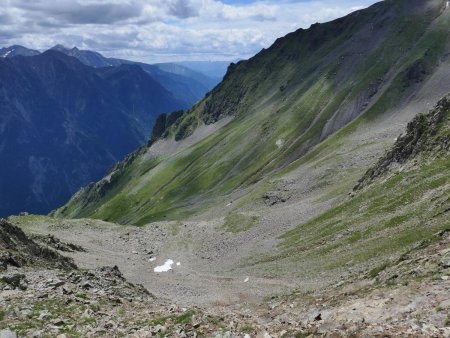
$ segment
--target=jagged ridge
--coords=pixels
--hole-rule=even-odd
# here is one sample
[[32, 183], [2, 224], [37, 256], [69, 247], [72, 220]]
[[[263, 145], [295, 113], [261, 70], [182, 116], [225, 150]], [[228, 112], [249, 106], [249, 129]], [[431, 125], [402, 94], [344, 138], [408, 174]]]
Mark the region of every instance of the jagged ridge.
[[407, 126], [406, 133], [398, 138], [391, 150], [383, 157], [379, 160], [375, 166], [369, 169], [366, 173], [359, 181], [353, 190], [359, 190], [389, 172], [392, 168], [405, 163], [414, 159], [420, 155], [423, 155], [428, 158], [434, 155], [443, 156], [447, 155], [450, 148], [450, 126], [449, 122], [450, 102], [450, 94], [439, 101], [433, 110], [426, 114], [418, 114]]
[[19, 228], [3, 219], [0, 219], [0, 270], [6, 270], [8, 265], [18, 267], [30, 265], [35, 266], [39, 265], [53, 268], [66, 269], [73, 269], [77, 267], [71, 258], [64, 257], [55, 251], [40, 245], [32, 240]]

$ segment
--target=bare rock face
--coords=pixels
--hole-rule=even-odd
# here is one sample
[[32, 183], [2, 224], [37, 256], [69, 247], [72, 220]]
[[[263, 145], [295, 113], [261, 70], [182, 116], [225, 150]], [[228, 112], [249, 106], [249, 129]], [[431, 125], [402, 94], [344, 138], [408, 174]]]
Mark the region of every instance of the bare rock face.
[[25, 276], [26, 275], [18, 273], [14, 273], [12, 274], [8, 274], [2, 277], [1, 280], [2, 281], [7, 284], [13, 287], [14, 288], [26, 289]]
[[63, 256], [47, 247], [41, 246], [28, 237], [22, 230], [3, 219], [0, 219], [0, 270], [6, 270], [8, 266], [21, 267], [31, 265], [36, 265], [46, 267], [57, 268], [67, 270], [76, 268], [76, 266], [72, 259]]
[[87, 291], [98, 290], [102, 290], [110, 296], [129, 299], [138, 297], [142, 297], [152, 299], [155, 297], [147, 291], [142, 285], [130, 283], [125, 278], [117, 266], [109, 267], [111, 266], [104, 266], [91, 271], [75, 271], [70, 274], [68, 278], [68, 281], [73, 284], [77, 284], [79, 288]]
[[56, 237], [51, 234], [49, 234], [45, 236], [39, 235], [33, 235], [32, 238], [33, 240], [43, 244], [57, 250], [65, 252], [74, 252], [76, 251], [81, 252], [85, 252], [86, 250], [82, 247], [78, 245], [76, 245], [72, 243], [65, 242]]
[[268, 192], [264, 193], [262, 197], [266, 205], [271, 206], [282, 203], [284, 203], [290, 198], [285, 193], [278, 191], [270, 191], [272, 192]]
[[450, 94], [440, 100], [437, 104], [434, 109], [427, 114], [419, 114], [408, 124], [406, 134], [399, 137], [392, 148], [385, 156], [380, 159], [376, 165], [368, 170], [355, 187], [354, 191], [361, 189], [373, 181], [389, 172], [395, 166], [402, 165], [411, 160], [416, 158], [420, 155], [431, 156], [438, 156], [447, 154], [450, 149], [450, 137], [448, 133], [450, 126], [448, 118], [450, 110]]
[[450, 252], [446, 254], [441, 260], [440, 265], [444, 268], [450, 268]]

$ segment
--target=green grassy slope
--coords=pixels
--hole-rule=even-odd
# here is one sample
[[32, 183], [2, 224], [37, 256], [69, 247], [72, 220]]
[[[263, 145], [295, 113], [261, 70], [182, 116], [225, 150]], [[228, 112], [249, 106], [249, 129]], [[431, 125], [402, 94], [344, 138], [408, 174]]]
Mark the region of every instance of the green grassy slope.
[[[260, 257], [251, 263], [258, 265], [262, 263], [277, 266], [281, 264], [297, 266], [292, 271], [312, 276], [325, 271], [331, 275], [336, 275], [337, 270], [370, 265], [374, 275], [384, 267], [415, 246], [424, 245], [436, 238], [436, 232], [450, 229], [450, 95], [441, 101], [431, 113], [424, 115], [419, 115], [408, 127], [406, 135], [399, 139], [389, 152], [365, 175], [354, 196], [310, 221], [299, 225], [294, 229], [285, 233], [281, 238], [280, 251], [274, 256]], [[266, 264], [265, 269], [271, 269]]]
[[177, 153], [152, 157], [144, 155], [148, 149], [142, 148], [114, 169], [110, 180], [104, 180], [82, 190], [65, 206], [56, 211], [55, 215], [67, 217], [90, 217], [137, 225], [160, 219], [175, 219], [192, 215], [216, 204], [237, 188], [248, 187], [265, 177], [275, 174], [305, 154], [313, 147], [350, 122], [354, 125], [378, 116], [408, 101], [425, 80], [432, 75], [439, 63], [444, 61], [448, 49], [449, 11], [443, 12], [444, 0], [412, 1], [400, 0], [380, 3], [333, 22], [313, 26], [307, 30], [299, 30], [276, 41], [273, 46], [250, 59], [231, 66], [223, 81], [206, 98], [184, 114], [163, 133], [165, 138], [179, 140], [190, 136], [199, 125], [211, 123], [229, 115], [234, 116], [233, 121], [208, 137]]

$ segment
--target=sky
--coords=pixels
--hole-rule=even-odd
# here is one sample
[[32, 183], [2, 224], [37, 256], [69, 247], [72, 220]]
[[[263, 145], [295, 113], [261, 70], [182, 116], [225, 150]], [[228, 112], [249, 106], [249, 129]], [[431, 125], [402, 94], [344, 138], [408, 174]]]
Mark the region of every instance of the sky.
[[224, 60], [229, 61], [249, 57], [272, 44], [275, 39], [299, 28], [308, 28], [312, 23], [329, 21], [377, 2], [373, 0], [167, 0], [0, 0], [0, 47], [18, 44], [43, 51], [57, 44], [61, 44], [67, 47], [95, 50], [109, 57], [116, 57], [151, 63], [155, 62]]

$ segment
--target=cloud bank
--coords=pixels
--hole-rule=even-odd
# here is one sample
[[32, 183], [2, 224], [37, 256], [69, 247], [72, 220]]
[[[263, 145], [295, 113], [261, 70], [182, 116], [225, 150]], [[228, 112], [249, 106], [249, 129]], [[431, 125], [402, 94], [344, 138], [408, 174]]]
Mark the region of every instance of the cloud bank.
[[202, 0], [11, 0], [3, 0], [0, 9], [0, 46], [8, 46], [14, 44], [21, 44], [34, 49], [44, 50], [54, 45], [58, 44], [96, 50], [108, 56], [125, 58], [147, 62], [154, 62], [184, 60], [232, 60], [238, 58], [246, 58], [271, 45], [275, 39], [301, 27], [305, 28], [313, 23], [328, 21], [377, 2], [373, 0], [346, 0], [342, 1], [320, 0], [303, 1], [281, 0], [250, 1]]

